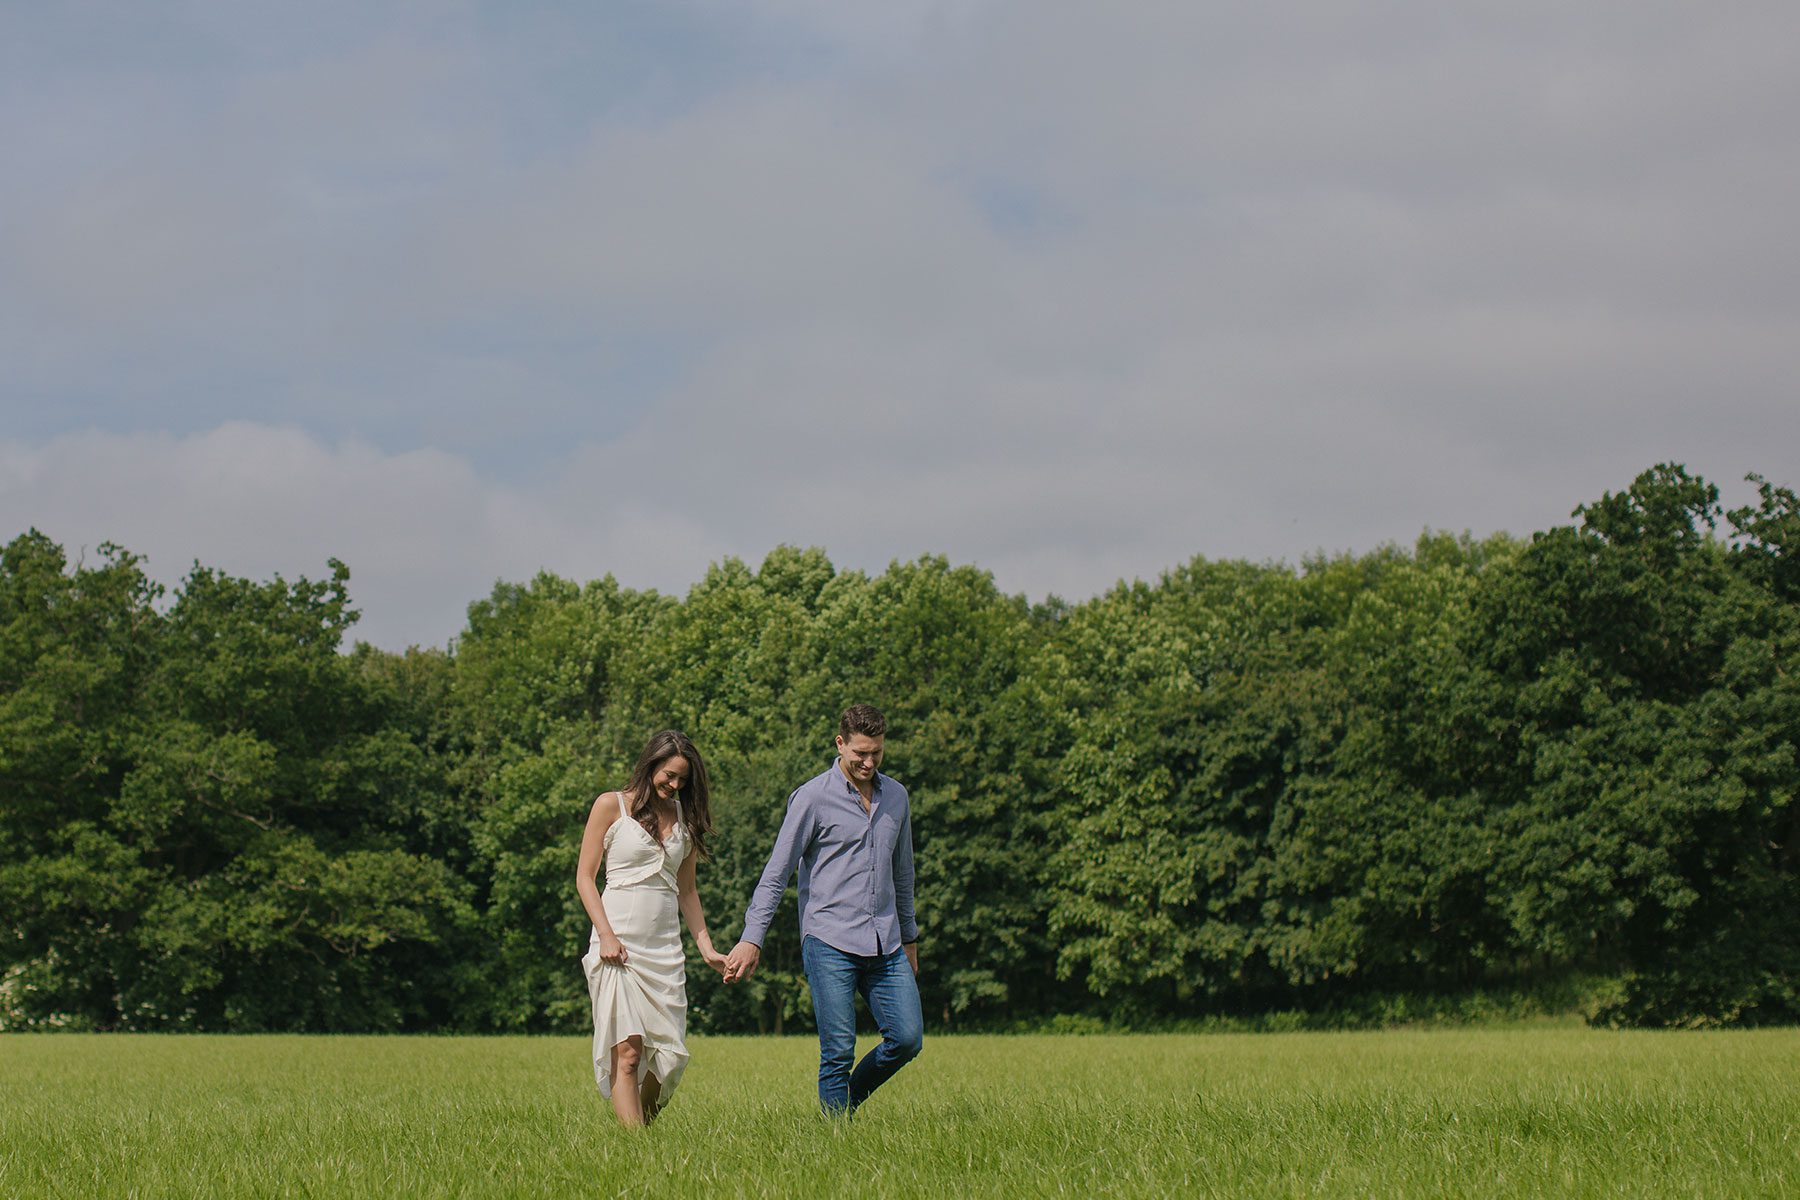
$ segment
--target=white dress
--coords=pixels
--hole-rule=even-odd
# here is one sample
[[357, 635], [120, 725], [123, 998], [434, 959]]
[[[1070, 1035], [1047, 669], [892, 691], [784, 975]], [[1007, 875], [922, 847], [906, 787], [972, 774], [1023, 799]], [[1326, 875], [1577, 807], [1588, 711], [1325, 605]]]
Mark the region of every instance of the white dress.
[[597, 1086], [604, 1097], [612, 1095], [611, 1048], [635, 1035], [643, 1038], [638, 1075], [653, 1074], [660, 1082], [660, 1101], [668, 1100], [687, 1065], [686, 1030], [685, 961], [679, 927], [677, 871], [691, 848], [677, 807], [677, 823], [664, 844], [625, 812], [622, 793], [620, 816], [610, 825], [604, 840], [605, 885], [600, 898], [613, 932], [626, 949], [625, 965], [605, 964], [599, 958], [599, 930], [592, 929], [589, 950], [582, 960], [592, 1004], [594, 1024], [593, 1055]]

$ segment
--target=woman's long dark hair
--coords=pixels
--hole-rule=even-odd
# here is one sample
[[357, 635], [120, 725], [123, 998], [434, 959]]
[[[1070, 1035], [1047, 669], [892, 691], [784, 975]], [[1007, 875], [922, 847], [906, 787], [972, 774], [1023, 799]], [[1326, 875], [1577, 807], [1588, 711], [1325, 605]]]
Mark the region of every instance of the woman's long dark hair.
[[656, 794], [652, 779], [658, 766], [671, 757], [680, 756], [686, 760], [689, 769], [687, 778], [679, 791], [681, 821], [700, 858], [710, 857], [704, 839], [711, 830], [708, 777], [703, 759], [687, 735], [675, 730], [662, 730], [651, 737], [631, 774], [626, 790], [632, 816], [656, 840], [660, 834], [653, 803]]

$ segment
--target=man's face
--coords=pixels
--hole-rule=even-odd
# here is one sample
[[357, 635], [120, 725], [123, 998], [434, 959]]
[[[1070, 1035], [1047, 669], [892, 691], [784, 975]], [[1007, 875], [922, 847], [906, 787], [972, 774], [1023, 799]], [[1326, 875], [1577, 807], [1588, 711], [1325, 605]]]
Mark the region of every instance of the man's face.
[[836, 745], [846, 774], [854, 781], [860, 783], [872, 782], [882, 760], [884, 748], [884, 738], [855, 733], [847, 739], [841, 736], [836, 737]]

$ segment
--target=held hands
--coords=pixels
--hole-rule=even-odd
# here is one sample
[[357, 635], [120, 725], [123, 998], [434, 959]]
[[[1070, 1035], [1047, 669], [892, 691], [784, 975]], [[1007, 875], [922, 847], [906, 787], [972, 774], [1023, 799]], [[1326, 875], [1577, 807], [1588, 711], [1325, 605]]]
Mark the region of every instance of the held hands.
[[729, 983], [728, 962], [726, 956], [717, 952], [709, 938], [703, 937], [696, 940], [699, 953], [705, 965], [716, 971]]
[[749, 979], [754, 973], [760, 960], [760, 947], [746, 941], [739, 941], [726, 959], [723, 974], [725, 982], [729, 983]]

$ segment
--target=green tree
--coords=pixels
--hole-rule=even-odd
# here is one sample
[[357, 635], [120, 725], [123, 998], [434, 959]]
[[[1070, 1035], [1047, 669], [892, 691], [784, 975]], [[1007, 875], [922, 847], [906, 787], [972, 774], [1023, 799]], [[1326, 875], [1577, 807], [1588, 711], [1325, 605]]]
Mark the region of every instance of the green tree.
[[1496, 574], [1477, 602], [1481, 668], [1501, 684], [1495, 694], [1507, 701], [1482, 768], [1505, 851], [1495, 875], [1522, 945], [1556, 960], [1590, 962], [1622, 972], [1621, 991], [1603, 1018], [1661, 1024], [1786, 1018], [1795, 1011], [1795, 878], [1769, 846], [1783, 844], [1792, 817], [1794, 741], [1779, 719], [1796, 711], [1785, 667], [1794, 661], [1794, 613], [1766, 588], [1767, 557], [1752, 547], [1738, 558], [1712, 536], [1719, 514], [1716, 488], [1666, 464], [1643, 473], [1629, 489], [1577, 510], [1582, 524], [1541, 533], [1509, 566]]
[[138, 558], [113, 545], [101, 546], [98, 565], [69, 564], [60, 546], [33, 529], [0, 550], [0, 899], [0, 1027], [90, 1027], [110, 1022], [116, 973], [129, 967], [133, 952], [119, 930], [141, 900], [146, 881], [144, 870], [108, 826], [110, 803], [128, 766], [128, 746], [138, 691], [153, 654], [158, 589], [144, 577]]
[[498, 583], [489, 598], [470, 606], [468, 627], [457, 643], [451, 697], [451, 736], [461, 753], [450, 778], [468, 810], [474, 883], [486, 946], [480, 1008], [467, 1016], [477, 1027], [519, 1030], [576, 1027], [587, 1003], [578, 963], [586, 948], [586, 922], [573, 886], [580, 835], [594, 797], [623, 781], [643, 738], [607, 722], [615, 707], [631, 704], [645, 682], [625, 665], [676, 603], [655, 594], [620, 589], [611, 577], [581, 586], [544, 572], [526, 586]]
[[[334, 562], [330, 581], [252, 583], [197, 567], [160, 617], [129, 556], [113, 555], [108, 586], [96, 591], [83, 568], [65, 576], [47, 540], [30, 538], [9, 548], [8, 592], [20, 602], [11, 627], [21, 635], [8, 705], [33, 695], [49, 679], [75, 677], [58, 665], [89, 658], [86, 679], [97, 680], [85, 630], [112, 627], [107, 706], [81, 702], [66, 715], [94, 763], [89, 772], [42, 782], [49, 802], [7, 806], [12, 830], [0, 882], [21, 952], [9, 974], [8, 1020], [136, 1028], [390, 1028], [439, 1025], [451, 1019], [439, 989], [420, 989], [435, 946], [470, 917], [463, 883], [444, 863], [407, 849], [389, 813], [428, 774], [424, 749], [395, 727], [340, 644], [355, 615], [347, 603], [348, 571]], [[111, 596], [113, 621], [70, 620], [90, 591]], [[30, 612], [53, 617], [32, 636]], [[90, 750], [107, 747], [104, 772]]]

